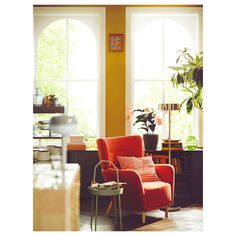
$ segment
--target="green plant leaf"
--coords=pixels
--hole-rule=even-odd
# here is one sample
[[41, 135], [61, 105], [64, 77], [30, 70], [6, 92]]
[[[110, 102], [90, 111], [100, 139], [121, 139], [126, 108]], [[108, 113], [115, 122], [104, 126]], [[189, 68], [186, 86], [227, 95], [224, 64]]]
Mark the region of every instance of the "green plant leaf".
[[197, 83], [195, 84], [199, 87], [197, 88], [202, 88], [203, 86], [203, 70], [200, 68], [195, 68], [194, 72], [193, 73], [193, 80]]
[[196, 59], [196, 64], [199, 64], [200, 63], [200, 59], [198, 55], [196, 55], [195, 61]]
[[203, 86], [203, 51], [194, 56], [191, 55], [188, 48], [186, 48], [177, 51], [178, 55], [176, 61], [176, 65], [168, 67], [169, 68], [176, 71], [171, 75], [171, 81], [174, 88], [176, 88], [180, 85], [182, 86], [183, 90], [187, 93], [187, 97], [182, 101], [182, 105], [186, 102], [186, 110], [188, 114], [192, 114], [191, 113], [194, 107], [201, 109], [203, 109], [203, 98], [202, 94]]
[[190, 60], [194, 60], [192, 56], [188, 53], [186, 53], [186, 54]]
[[180, 105], [182, 108], [182, 105], [191, 97], [189, 97], [185, 98], [181, 103]]
[[178, 64], [181, 56], [180, 54], [176, 60], [176, 64]]
[[182, 70], [182, 67], [176, 66], [169, 66], [171, 67], [167, 67], [169, 68], [177, 71]]
[[184, 80], [182, 76], [180, 76], [182, 75], [178, 73], [177, 76], [177, 84], [181, 84], [184, 83]]
[[153, 132], [154, 132], [156, 125], [157, 124], [151, 124], [150, 126], [149, 124], [149, 129]]
[[191, 114], [193, 107], [193, 99], [194, 98], [190, 97], [187, 102], [186, 105], [186, 109], [188, 114]]

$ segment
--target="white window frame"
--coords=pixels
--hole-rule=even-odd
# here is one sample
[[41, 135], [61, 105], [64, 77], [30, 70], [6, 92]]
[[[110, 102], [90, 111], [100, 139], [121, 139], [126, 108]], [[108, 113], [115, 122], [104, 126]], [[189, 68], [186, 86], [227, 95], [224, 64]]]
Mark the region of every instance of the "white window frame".
[[[163, 14], [197, 14], [198, 20], [198, 24], [197, 33], [198, 37], [197, 51], [203, 51], [202, 31], [203, 33], [202, 24], [203, 20], [202, 7], [142, 7], [144, 8], [138, 7], [127, 7], [126, 10], [126, 111], [125, 134], [128, 135], [132, 135], [132, 119], [129, 119], [130, 110], [133, 106], [134, 90], [134, 82], [132, 72], [133, 71], [132, 64], [132, 57], [133, 59], [132, 50], [132, 18], [131, 20], [133, 14], [154, 14], [158, 13]], [[202, 129], [202, 115], [201, 117], [197, 114], [194, 118], [197, 122], [194, 121], [193, 128], [195, 131], [197, 137], [202, 140], [202, 137], [199, 137], [203, 134], [199, 131]]]
[[[105, 39], [106, 13], [106, 9], [103, 7], [34, 7], [34, 56], [34, 87], [36, 86], [37, 76], [37, 57], [36, 59], [37, 52], [37, 48], [39, 37], [42, 31], [51, 23], [57, 20], [61, 19], [65, 19], [78, 16], [84, 16], [97, 15], [99, 18], [99, 41], [97, 47], [99, 51], [98, 54], [98, 58], [100, 65], [98, 68], [99, 72], [98, 71], [97, 90], [97, 104], [98, 118], [97, 122], [98, 132], [97, 136], [105, 136], [106, 130], [105, 131], [106, 125], [106, 118], [105, 113], [106, 109], [105, 105], [106, 103], [105, 90], [106, 92], [105, 85], [105, 65], [106, 57], [105, 59], [106, 51]], [[42, 24], [38, 24], [38, 17], [42, 16], [48, 17], [47, 22], [39, 22]], [[67, 113], [66, 105], [65, 109], [65, 113]]]

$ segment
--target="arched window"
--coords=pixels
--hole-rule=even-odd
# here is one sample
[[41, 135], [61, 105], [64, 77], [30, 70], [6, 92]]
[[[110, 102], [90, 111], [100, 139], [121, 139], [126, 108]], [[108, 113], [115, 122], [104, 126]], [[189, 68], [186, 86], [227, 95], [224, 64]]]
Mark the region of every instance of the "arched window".
[[72, 12], [70, 8], [56, 10], [52, 9], [50, 12], [49, 8], [37, 10], [35, 14], [35, 44], [36, 66], [36, 76], [35, 87], [40, 88], [44, 95], [54, 94], [59, 98], [59, 102], [65, 106], [67, 115], [76, 115], [79, 125], [78, 133], [88, 137], [95, 137], [105, 134], [104, 123], [105, 111], [102, 105], [104, 97], [104, 80], [103, 76], [104, 66], [104, 58], [105, 50], [103, 36], [104, 26], [103, 22], [104, 18], [103, 11], [99, 10], [85, 10], [77, 9]]
[[[182, 103], [185, 94], [180, 90], [174, 89], [170, 79], [172, 71], [167, 67], [175, 65], [177, 56], [177, 50], [181, 50], [184, 48], [188, 48], [197, 53], [201, 47], [201, 42], [200, 21], [201, 11], [196, 8], [189, 9], [177, 8], [162, 8], [128, 8], [127, 13], [127, 88], [126, 94], [127, 98], [126, 103], [129, 109], [145, 108], [148, 107], [158, 111], [158, 104], [163, 103]], [[181, 112], [173, 112], [172, 117], [172, 139], [183, 139], [190, 134], [196, 135], [197, 125], [196, 118], [194, 112], [192, 116], [188, 115], [183, 109]], [[157, 128], [156, 132], [163, 138], [167, 137], [168, 126], [167, 117], [164, 112], [158, 112], [164, 118], [164, 125]], [[137, 133], [142, 133], [137, 128], [132, 126], [133, 120], [127, 120], [126, 129], [126, 134]]]

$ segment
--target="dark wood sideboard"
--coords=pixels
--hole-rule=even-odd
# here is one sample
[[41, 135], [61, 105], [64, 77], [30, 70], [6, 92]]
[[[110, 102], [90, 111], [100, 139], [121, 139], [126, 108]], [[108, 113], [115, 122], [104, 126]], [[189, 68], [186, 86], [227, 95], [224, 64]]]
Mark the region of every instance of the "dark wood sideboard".
[[[196, 204], [203, 204], [203, 150], [195, 150], [191, 151], [187, 150], [182, 151], [172, 151], [172, 158], [178, 158], [181, 160], [182, 170], [176, 173], [175, 198], [174, 206], [188, 206]], [[93, 178], [93, 173], [95, 165], [99, 162], [98, 152], [95, 150], [82, 150], [80, 151], [68, 151], [68, 163], [78, 163], [81, 168], [81, 191], [80, 195], [82, 199], [90, 199], [90, 196], [88, 192], [88, 188]], [[148, 154], [153, 155], [154, 162], [156, 162], [154, 155], [165, 155], [166, 151], [158, 151], [149, 151]], [[103, 178], [101, 172], [100, 165], [97, 171], [96, 182], [103, 182]]]

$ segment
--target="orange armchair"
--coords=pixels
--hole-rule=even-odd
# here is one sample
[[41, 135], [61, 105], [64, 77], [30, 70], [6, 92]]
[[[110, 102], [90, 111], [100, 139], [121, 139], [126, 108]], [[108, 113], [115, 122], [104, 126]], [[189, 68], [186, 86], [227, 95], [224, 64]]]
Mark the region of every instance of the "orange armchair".
[[[129, 169], [120, 169], [119, 162], [118, 164], [117, 156], [126, 156], [127, 158], [133, 156], [138, 158], [144, 156], [143, 149], [142, 137], [137, 135], [129, 136], [103, 138], [97, 139], [98, 152], [100, 160], [110, 160], [117, 166], [119, 173], [119, 178], [121, 182], [126, 182], [127, 184], [124, 188], [124, 192], [121, 197], [122, 205], [121, 203], [123, 209], [142, 212], [142, 222], [145, 223], [145, 213], [154, 209], [165, 208], [165, 217], [168, 217], [168, 206], [173, 205], [174, 195], [174, 190], [175, 174], [173, 166], [166, 164], [155, 164], [155, 169], [160, 181], [146, 182], [142, 182], [140, 175], [137, 171]], [[109, 181], [116, 180], [116, 170], [108, 163], [102, 163], [102, 174], [105, 181]]]

